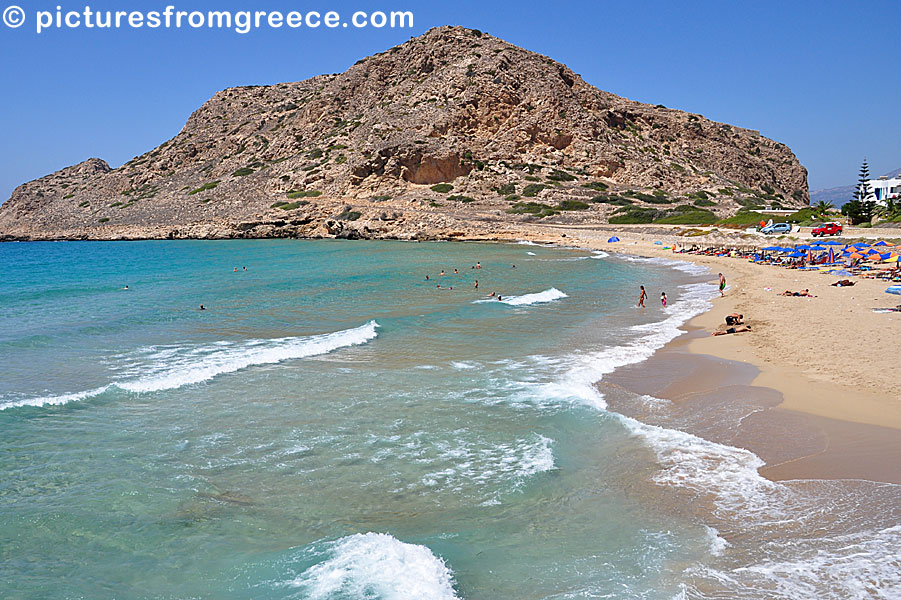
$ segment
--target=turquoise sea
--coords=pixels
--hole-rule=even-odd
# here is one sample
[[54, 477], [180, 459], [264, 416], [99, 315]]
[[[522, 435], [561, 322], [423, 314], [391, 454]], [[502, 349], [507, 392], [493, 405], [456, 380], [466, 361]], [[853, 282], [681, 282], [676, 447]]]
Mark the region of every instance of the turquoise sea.
[[[901, 598], [901, 517], [898, 486], [857, 482], [768, 482], [756, 473], [761, 461], [750, 452], [689, 434], [665, 401], [620, 390], [601, 392], [594, 384], [619, 367], [639, 363], [682, 332], [678, 326], [705, 309], [716, 292], [709, 273], [681, 262], [621, 258], [598, 252], [520, 244], [411, 243], [270, 240], [0, 244], [0, 599], [448, 599]], [[608, 410], [610, 393], [653, 417], [641, 421]], [[649, 289], [648, 309], [635, 309], [639, 284]], [[667, 292], [669, 307], [660, 307], [660, 291]]]

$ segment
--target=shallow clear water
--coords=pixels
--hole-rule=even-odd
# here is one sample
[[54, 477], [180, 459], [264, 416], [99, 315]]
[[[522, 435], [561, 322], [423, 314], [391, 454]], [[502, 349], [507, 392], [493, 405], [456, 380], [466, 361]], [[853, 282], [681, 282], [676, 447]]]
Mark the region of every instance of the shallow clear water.
[[[0, 244], [4, 278], [0, 296], [0, 596], [7, 598], [464, 598], [635, 598], [712, 597], [731, 589], [729, 597], [803, 597], [808, 587], [777, 586], [770, 576], [805, 551], [763, 557], [715, 535], [731, 519], [790, 512], [847, 491], [796, 490], [759, 479], [751, 454], [680, 433], [675, 422], [654, 427], [611, 412], [593, 384], [618, 366], [641, 361], [679, 333], [678, 325], [705, 308], [714, 290], [702, 273], [656, 261], [632, 261], [581, 251], [521, 245], [303, 241]], [[713, 497], [706, 515], [680, 510], [664, 490], [693, 493], [702, 488]], [[896, 563], [870, 561], [885, 590], [898, 583], [884, 572]], [[649, 309], [634, 309], [639, 283], [650, 289]], [[889, 546], [900, 537], [890, 519], [879, 528]], [[663, 289], [671, 304], [664, 312], [655, 299]], [[485, 297], [491, 290], [504, 296], [502, 303]], [[861, 526], [839, 534], [865, 536]]]

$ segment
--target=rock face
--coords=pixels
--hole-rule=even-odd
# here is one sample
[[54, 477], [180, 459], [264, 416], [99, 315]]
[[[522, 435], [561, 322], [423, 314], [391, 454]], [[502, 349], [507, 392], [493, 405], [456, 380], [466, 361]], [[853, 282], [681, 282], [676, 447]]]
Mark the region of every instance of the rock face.
[[[0, 236], [9, 239], [101, 239], [139, 237], [232, 237], [349, 235], [369, 229], [394, 238], [422, 235], [419, 225], [470, 218], [519, 219], [504, 212], [523, 194], [536, 202], [587, 201], [599, 190], [626, 191], [704, 199], [719, 215], [756, 201], [803, 207], [809, 200], [805, 170], [787, 146], [746, 130], [673, 109], [634, 102], [594, 88], [562, 64], [474, 30], [443, 26], [380, 54], [362, 60], [343, 73], [265, 87], [239, 87], [218, 92], [189, 118], [181, 132], [169, 141], [115, 169], [94, 158], [20, 186], [0, 208]], [[590, 216], [602, 222], [613, 206], [592, 204]]]

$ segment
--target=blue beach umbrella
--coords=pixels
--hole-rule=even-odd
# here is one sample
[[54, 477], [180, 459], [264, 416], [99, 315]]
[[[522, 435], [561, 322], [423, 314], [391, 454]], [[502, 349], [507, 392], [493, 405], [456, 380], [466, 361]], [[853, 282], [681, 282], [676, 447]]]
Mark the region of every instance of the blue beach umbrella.
[[608, 243], [619, 242], [620, 240], [620, 238], [613, 236], [614, 237], [610, 237], [607, 241]]
[[797, 258], [806, 256], [806, 253], [802, 252], [793, 252], [789, 254], [786, 256], [793, 258]]
[[885, 293], [897, 295], [901, 295], [901, 285], [895, 285], [888, 287], [885, 291]]
[[781, 247], [775, 246], [769, 246], [771, 247], [766, 247], [762, 248], [762, 250], [767, 251], [781, 251], [782, 249]]
[[873, 244], [874, 247], [879, 246], [884, 246], [888, 245], [887, 242], [883, 241], [879, 241]]
[[870, 244], [859, 242], [861, 243], [857, 243], [850, 245], [856, 248], [866, 248], [870, 247]]
[[834, 240], [828, 240], [830, 241], [820, 242], [820, 245], [832, 246], [836, 246], [845, 245], [843, 244], [845, 243]]
[[821, 251], [825, 251], [828, 249], [827, 248], [823, 246], [811, 245], [813, 246], [809, 246], [809, 250], [817, 252]]

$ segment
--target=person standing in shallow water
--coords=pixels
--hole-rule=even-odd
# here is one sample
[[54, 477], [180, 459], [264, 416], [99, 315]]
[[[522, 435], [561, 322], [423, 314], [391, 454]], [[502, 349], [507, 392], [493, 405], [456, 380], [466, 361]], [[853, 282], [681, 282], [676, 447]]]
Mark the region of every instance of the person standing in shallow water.
[[667, 298], [665, 292], [662, 292], [661, 295], [661, 299], [662, 307], [665, 309], [667, 306]]
[[637, 307], [645, 307], [645, 300], [647, 296], [647, 294], [643, 285], [641, 286], [640, 287], [640, 295]]
[[718, 274], [720, 280], [719, 287], [721, 293], [721, 297], [724, 297], [724, 290], [726, 286], [726, 280], [725, 276], [721, 273]]

